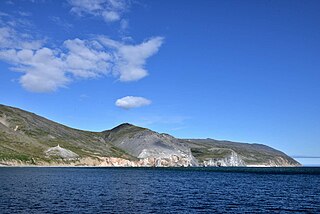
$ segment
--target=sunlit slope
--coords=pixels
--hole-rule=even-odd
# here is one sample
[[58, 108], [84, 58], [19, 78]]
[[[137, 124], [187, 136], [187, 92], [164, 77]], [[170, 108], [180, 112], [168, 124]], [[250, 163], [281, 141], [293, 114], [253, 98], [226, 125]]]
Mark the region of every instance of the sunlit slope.
[[52, 147], [59, 145], [76, 153], [81, 157], [92, 156], [109, 156], [130, 158], [123, 151], [115, 147], [110, 143], [104, 140], [101, 133], [85, 131], [74, 129], [68, 127], [49, 120], [32, 113], [15, 108], [2, 105], [0, 105], [0, 158], [11, 159], [11, 158], [25, 160], [33, 158], [48, 159], [45, 154], [45, 151]]
[[193, 154], [199, 161], [203, 161], [216, 158], [217, 159], [229, 156], [233, 153], [236, 153], [239, 157], [243, 161], [245, 165], [255, 165], [278, 166], [283, 166], [300, 165], [297, 161], [280, 151], [272, 148], [268, 146], [261, 144], [257, 144], [241, 143], [226, 141], [220, 141], [212, 139], [190, 139], [185, 141], [189, 146]]
[[[98, 166], [102, 158], [111, 157], [118, 158], [117, 160], [127, 160], [136, 165], [139, 160], [139, 167], [142, 163], [146, 166], [243, 166], [251, 165], [282, 166], [293, 166], [300, 164], [282, 152], [261, 144], [252, 144], [238, 143], [226, 141], [218, 141], [210, 139], [178, 139], [168, 134], [158, 133], [146, 128], [138, 127], [128, 123], [122, 124], [112, 129], [101, 132], [93, 132], [74, 129], [29, 112], [16, 108], [3, 105], [0, 105], [0, 161], [19, 161], [34, 165], [55, 162], [61, 162], [66, 163], [79, 161], [87, 158], [96, 159]], [[90, 166], [91, 162], [86, 164]]]

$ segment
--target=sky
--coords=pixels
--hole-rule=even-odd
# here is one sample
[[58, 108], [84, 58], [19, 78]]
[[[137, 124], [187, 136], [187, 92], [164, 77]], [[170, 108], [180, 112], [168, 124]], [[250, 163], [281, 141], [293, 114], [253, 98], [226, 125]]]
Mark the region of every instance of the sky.
[[320, 164], [320, 130], [320, 0], [263, 0], [259, 1], [215, 0], [155, 0], [151, 1], [135, 0], [2, 0], [0, 4], [0, 103], [24, 109], [66, 125], [83, 130], [100, 131], [112, 128], [125, 122], [149, 128], [158, 132], [164, 132], [180, 138], [210, 138], [252, 143], [262, 143], [296, 157], [304, 164]]

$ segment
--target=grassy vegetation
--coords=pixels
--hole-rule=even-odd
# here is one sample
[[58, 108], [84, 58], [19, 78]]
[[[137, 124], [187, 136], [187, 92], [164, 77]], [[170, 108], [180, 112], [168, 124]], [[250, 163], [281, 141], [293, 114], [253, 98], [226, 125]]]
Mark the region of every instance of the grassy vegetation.
[[105, 138], [109, 140], [110, 141], [114, 140], [115, 138], [117, 139], [121, 139], [127, 137], [130, 139], [131, 138], [135, 136], [138, 132], [147, 130], [147, 129], [140, 127], [134, 126], [130, 124], [123, 124], [114, 128], [114, 129], [103, 132]]
[[15, 160], [19, 160], [25, 162], [33, 161], [31, 160], [33, 159], [29, 156], [24, 154], [10, 153], [4, 153], [0, 152], [0, 160], [6, 161]]
[[135, 161], [139, 159], [137, 158], [132, 156], [127, 153], [123, 150], [117, 147], [113, 146], [111, 146], [110, 149], [111, 152], [113, 157], [124, 158], [124, 159], [133, 160]]
[[194, 157], [199, 160], [202, 161], [209, 159], [215, 158], [220, 159], [220, 158], [224, 158], [231, 154], [231, 150], [227, 149], [222, 149], [224, 148], [211, 150], [210, 148], [191, 148], [191, 151]]

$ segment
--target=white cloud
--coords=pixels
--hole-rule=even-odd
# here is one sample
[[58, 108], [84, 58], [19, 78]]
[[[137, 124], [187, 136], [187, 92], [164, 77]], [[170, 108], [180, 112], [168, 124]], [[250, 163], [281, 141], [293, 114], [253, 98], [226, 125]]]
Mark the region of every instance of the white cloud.
[[71, 7], [71, 12], [77, 15], [82, 16], [88, 14], [95, 16], [100, 17], [107, 22], [113, 22], [121, 20], [121, 17], [123, 14], [127, 9], [129, 5], [129, 1], [127, 0], [70, 0], [68, 1], [72, 8]]
[[105, 21], [110, 22], [117, 21], [121, 18], [120, 17], [119, 13], [118, 13], [114, 11], [106, 11], [102, 13], [102, 15]]
[[0, 51], [0, 58], [15, 65], [14, 70], [25, 73], [24, 74], [19, 81], [24, 88], [30, 91], [37, 92], [47, 92], [54, 91], [60, 87], [64, 87], [70, 81], [66, 76], [63, 69], [65, 63], [55, 54], [53, 50], [46, 48], [42, 48], [35, 51], [28, 49], [18, 50], [12, 49]]
[[107, 53], [104, 49], [98, 42], [94, 41], [89, 41], [77, 39], [72, 40], [68, 40], [64, 42], [64, 46], [68, 49], [68, 52], [64, 55], [63, 59], [65, 63], [66, 69], [67, 71], [71, 72], [74, 76], [79, 77], [86, 78], [93, 77], [97, 77], [104, 74], [108, 74], [110, 71], [110, 66], [113, 60], [111, 54]]
[[[157, 53], [163, 42], [163, 37], [157, 37], [151, 38], [139, 44], [134, 44], [132, 39], [126, 39], [122, 41], [113, 40], [103, 35], [94, 37], [88, 40], [78, 38], [65, 40], [61, 45], [55, 44], [46, 44], [46, 40], [39, 36], [32, 23], [26, 19], [12, 16], [8, 14], [0, 12], [0, 59], [12, 65], [11, 69], [22, 74], [19, 80], [20, 84], [26, 89], [33, 92], [50, 92], [65, 87], [73, 81], [78, 79], [99, 78], [105, 76], [114, 76], [121, 82], [136, 81], [148, 75], [148, 71], [145, 67], [148, 58]], [[129, 1], [125, 0], [115, 1], [117, 0], [70, 0], [69, 2], [74, 5], [73, 10], [80, 14], [85, 13], [91, 13], [95, 16], [97, 11], [104, 13], [108, 20], [113, 20], [120, 19], [120, 23], [125, 29], [128, 23], [126, 19], [121, 19], [121, 15], [126, 8]], [[52, 21], [61, 25], [63, 21], [57, 17], [51, 17]]]
[[25, 48], [20, 50], [15, 48], [7, 49], [0, 49], [0, 59], [14, 65], [13, 70], [14, 70], [24, 73], [20, 79], [21, 85], [26, 89], [33, 92], [49, 92], [54, 91], [61, 87], [65, 87], [69, 83], [75, 78], [88, 78], [97, 77], [103, 74], [107, 74], [109, 71], [110, 58], [109, 54], [101, 50], [101, 51], [95, 49], [90, 42], [85, 41], [78, 39], [64, 41], [63, 48], [67, 50], [64, 52], [60, 49], [52, 49], [45, 47], [34, 50]]
[[32, 50], [39, 49], [43, 44], [43, 40], [37, 40], [33, 39], [30, 35], [26, 34], [20, 34], [13, 29], [13, 28], [6, 26], [2, 27], [0, 27], [0, 48], [10, 48], [25, 49], [23, 48], [30, 49], [34, 49]]
[[119, 80], [124, 82], [129, 81], [133, 81], [138, 80], [148, 75], [148, 71], [144, 68], [146, 61], [146, 59], [158, 52], [159, 49], [163, 42], [163, 37], [158, 37], [152, 38], [138, 45], [128, 45], [111, 40], [109, 38], [101, 36], [99, 39], [100, 42], [107, 47], [115, 49], [114, 55], [115, 57], [115, 62], [113, 70], [113, 75], [119, 76]]
[[[44, 39], [38, 39], [34, 37], [38, 36], [34, 27], [30, 21], [24, 17], [26, 13], [19, 11], [17, 16], [12, 16], [12, 15], [0, 12], [0, 48], [8, 48], [25, 49], [23, 48], [35, 50], [41, 48], [44, 43]], [[32, 33], [25, 33], [30, 32]]]
[[8, 27], [0, 28], [0, 60], [3, 60], [13, 65], [13, 70], [24, 73], [20, 79], [21, 85], [26, 89], [33, 92], [50, 92], [66, 86], [75, 79], [82, 78], [95, 78], [111, 74], [116, 77], [121, 81], [136, 81], [146, 76], [149, 72], [145, 69], [146, 59], [156, 53], [162, 44], [163, 38], [159, 37], [152, 38], [137, 45], [128, 44], [110, 39], [104, 36], [100, 36], [94, 40], [82, 40], [77, 38], [72, 40], [66, 40], [60, 48], [53, 49], [45, 47], [42, 40], [32, 40], [32, 36], [26, 36], [22, 38], [13, 28]]
[[151, 103], [151, 101], [145, 98], [141, 97], [129, 96], [127, 96], [120, 99], [116, 100], [115, 104], [116, 106], [121, 108], [128, 109], [140, 107], [148, 105], [152, 104]]

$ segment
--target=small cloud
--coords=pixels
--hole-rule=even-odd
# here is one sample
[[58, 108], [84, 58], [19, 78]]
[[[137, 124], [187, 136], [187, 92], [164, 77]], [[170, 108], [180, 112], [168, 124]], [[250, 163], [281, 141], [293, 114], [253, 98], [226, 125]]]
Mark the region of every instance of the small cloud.
[[73, 25], [64, 20], [63, 20], [59, 17], [55, 16], [51, 16], [49, 19], [54, 23], [59, 26], [63, 28], [64, 30], [69, 31], [73, 26]]
[[82, 101], [83, 101], [89, 98], [90, 97], [86, 94], [82, 94], [79, 96], [79, 100]]
[[120, 16], [117, 12], [113, 11], [106, 11], [102, 13], [102, 15], [105, 21], [107, 22], [111, 22], [118, 21], [120, 18]]
[[181, 130], [186, 128], [186, 126], [182, 126], [178, 127], [175, 127], [170, 130], [175, 131]]
[[122, 15], [126, 11], [129, 6], [130, 1], [126, 0], [73, 0], [69, 0], [68, 2], [71, 6], [71, 12], [79, 16], [90, 15], [102, 18], [105, 22], [113, 22], [121, 20]]
[[129, 25], [129, 24], [128, 20], [124, 19], [123, 18], [120, 22], [120, 27], [122, 31], [127, 29]]
[[32, 13], [23, 11], [18, 11], [17, 13], [21, 16], [27, 17], [32, 15]]
[[117, 100], [115, 103], [116, 106], [124, 109], [128, 109], [140, 107], [148, 105], [152, 104], [151, 103], [151, 101], [145, 98], [141, 97], [129, 96], [127, 96]]

